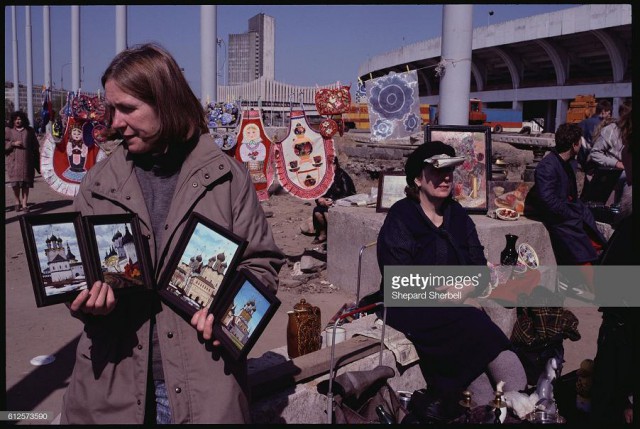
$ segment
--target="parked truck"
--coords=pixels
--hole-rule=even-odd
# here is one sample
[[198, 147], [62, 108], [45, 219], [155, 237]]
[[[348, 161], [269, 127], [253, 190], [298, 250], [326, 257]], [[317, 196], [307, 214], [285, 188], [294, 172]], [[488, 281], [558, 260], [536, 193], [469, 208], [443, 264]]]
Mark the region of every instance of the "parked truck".
[[[484, 125], [490, 127], [493, 133], [512, 132], [524, 134], [539, 134], [543, 132], [544, 122], [542, 118], [537, 118], [530, 121], [523, 121], [522, 116], [522, 111], [510, 109], [488, 108], [484, 108], [482, 101], [476, 98], [472, 98], [469, 102], [469, 125]], [[342, 116], [346, 129], [369, 130], [369, 116], [367, 103], [357, 103], [351, 105], [349, 111]], [[420, 113], [423, 125], [428, 124], [438, 124], [438, 105], [420, 104]]]
[[538, 134], [542, 132], [544, 127], [544, 122], [542, 118], [536, 118], [530, 121], [523, 120], [523, 114], [521, 110], [498, 108], [485, 108], [486, 120], [483, 125], [490, 127], [493, 133], [509, 132], [514, 133], [529, 134], [531, 133]]

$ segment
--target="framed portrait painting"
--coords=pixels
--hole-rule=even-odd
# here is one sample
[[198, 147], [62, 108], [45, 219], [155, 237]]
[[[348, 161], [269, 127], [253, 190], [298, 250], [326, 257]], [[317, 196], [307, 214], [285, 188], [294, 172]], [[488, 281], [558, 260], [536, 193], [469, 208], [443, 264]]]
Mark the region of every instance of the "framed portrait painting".
[[85, 239], [80, 212], [68, 212], [37, 215], [26, 215], [20, 218], [20, 224], [37, 307], [41, 307], [64, 302], [70, 302], [83, 290], [87, 288], [87, 274], [93, 269]]
[[198, 213], [193, 212], [190, 216], [177, 246], [169, 261], [159, 284], [159, 295], [185, 317], [190, 318], [194, 313], [203, 308], [210, 308], [224, 291], [226, 286], [236, 269], [238, 263], [247, 245], [247, 241]]
[[457, 156], [463, 156], [467, 159], [463, 164], [455, 168], [453, 180], [453, 198], [457, 201], [470, 213], [487, 213], [489, 206], [488, 202], [489, 192], [489, 184], [491, 161], [491, 133], [489, 127], [477, 125], [469, 126], [427, 125], [425, 129], [425, 142], [440, 141], [453, 147]]
[[136, 214], [119, 214], [115, 215], [95, 215], [83, 217], [89, 248], [92, 253], [98, 269], [92, 271], [88, 277], [89, 285], [98, 280], [106, 282], [112, 287], [116, 296], [121, 294], [144, 289], [154, 289], [153, 270], [149, 254], [148, 241], [141, 235], [139, 221]]
[[215, 314], [214, 331], [214, 337], [221, 342], [226, 351], [235, 359], [244, 359], [255, 344], [280, 305], [280, 300], [248, 270], [242, 269], [237, 273], [217, 307], [211, 311]]
[[379, 177], [378, 192], [376, 207], [376, 212], [386, 212], [397, 201], [405, 197], [404, 190], [406, 186], [406, 175], [402, 172], [382, 172]]

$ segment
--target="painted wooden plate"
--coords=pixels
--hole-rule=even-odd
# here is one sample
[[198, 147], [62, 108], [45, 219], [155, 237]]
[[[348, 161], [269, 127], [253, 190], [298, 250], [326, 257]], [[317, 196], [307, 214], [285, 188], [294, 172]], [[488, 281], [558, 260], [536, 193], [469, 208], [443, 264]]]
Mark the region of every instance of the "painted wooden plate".
[[518, 220], [519, 216], [518, 212], [512, 209], [506, 208], [498, 208], [495, 212], [497, 217], [502, 220], [513, 221]]

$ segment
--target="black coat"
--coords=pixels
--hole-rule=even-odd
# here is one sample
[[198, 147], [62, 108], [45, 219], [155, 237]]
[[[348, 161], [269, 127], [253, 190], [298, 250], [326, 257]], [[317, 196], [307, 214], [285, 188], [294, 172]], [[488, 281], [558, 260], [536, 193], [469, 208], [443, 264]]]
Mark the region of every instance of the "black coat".
[[[387, 324], [404, 333], [414, 345], [418, 353], [422, 372], [430, 388], [443, 392], [459, 392], [486, 370], [486, 366], [502, 351], [510, 348], [510, 341], [482, 310], [469, 306], [455, 307], [387, 307]], [[383, 274], [385, 265], [487, 265], [474, 223], [459, 203], [448, 200], [445, 207], [443, 224], [439, 229], [430, 221], [417, 202], [404, 198], [391, 206], [378, 236], [377, 247], [378, 264]]]
[[325, 198], [330, 198], [333, 200], [339, 199], [356, 194], [356, 189], [353, 181], [351, 177], [341, 167], [337, 167], [335, 171], [334, 180], [331, 186], [323, 196]]
[[592, 244], [590, 237], [602, 244], [607, 242], [598, 230], [593, 216], [589, 208], [578, 198], [575, 172], [570, 163], [563, 160], [556, 151], [551, 150], [539, 163], [534, 173], [535, 183], [526, 198], [524, 215], [528, 217], [539, 219], [543, 222], [549, 233], [557, 265], [571, 265], [597, 261], [598, 256]]

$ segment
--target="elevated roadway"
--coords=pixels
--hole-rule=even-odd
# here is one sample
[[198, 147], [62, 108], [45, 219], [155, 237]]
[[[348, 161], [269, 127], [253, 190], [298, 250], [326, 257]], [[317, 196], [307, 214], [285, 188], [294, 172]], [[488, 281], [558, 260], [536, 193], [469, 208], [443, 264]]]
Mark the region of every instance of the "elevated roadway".
[[[615, 113], [625, 97], [632, 96], [631, 39], [632, 4], [588, 4], [550, 13], [542, 14], [475, 29], [473, 33], [471, 91], [470, 96], [479, 98], [490, 107], [512, 108], [522, 110], [525, 118], [542, 117], [554, 129], [565, 120], [569, 103], [576, 95], [591, 94], [612, 100]], [[372, 57], [360, 66], [358, 74], [363, 81], [383, 76], [391, 72], [401, 73], [409, 69], [418, 71], [421, 103], [439, 104], [439, 81], [434, 70], [438, 64], [454, 63], [457, 59], [441, 59], [441, 38], [435, 38], [404, 46], [396, 50]]]

